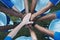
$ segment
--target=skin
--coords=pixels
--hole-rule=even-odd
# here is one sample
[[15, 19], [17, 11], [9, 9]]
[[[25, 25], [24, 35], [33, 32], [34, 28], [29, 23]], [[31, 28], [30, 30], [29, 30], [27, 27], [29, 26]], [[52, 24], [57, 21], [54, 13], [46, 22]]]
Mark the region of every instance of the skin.
[[29, 13], [28, 1], [29, 0], [24, 0], [25, 8], [25, 10], [26, 14]]
[[34, 27], [39, 30], [39, 31], [52, 37], [53, 39], [54, 35], [54, 32], [47, 29], [43, 27], [38, 25], [37, 23]]
[[21, 12], [14, 6], [13, 5], [12, 9], [17, 12]]
[[45, 12], [51, 8], [53, 6], [55, 6], [50, 2], [48, 2], [47, 6], [46, 6], [40, 10], [36, 13], [34, 14], [32, 14], [31, 19], [32, 20], [36, 17]]
[[[42, 9], [37, 12], [38, 13], [32, 14], [31, 20], [34, 20], [34, 18], [45, 12], [50, 9], [50, 8], [54, 6], [51, 2], [48, 2], [47, 6], [46, 6]], [[52, 37], [53, 39], [54, 35], [54, 32], [51, 31], [42, 27], [43, 26], [39, 26], [37, 23], [34, 27], [39, 30], [39, 31], [48, 35]], [[52, 13], [54, 14], [45, 15], [47, 16], [42, 17], [36, 21], [40, 21], [44, 20], [49, 19], [49, 20], [54, 19], [56, 18], [56, 14]]]
[[[10, 38], [14, 38], [20, 29], [25, 25], [31, 23], [29, 21], [31, 14], [30, 12], [29, 14], [28, 14], [24, 17], [22, 22], [17, 26], [13, 29], [14, 30], [10, 32], [7, 36], [12, 37]], [[28, 16], [29, 16], [29, 17], [28, 18]]]
[[32, 37], [32, 40], [38, 40], [36, 35], [34, 31], [33, 30], [31, 25], [28, 26], [30, 27], [26, 27], [29, 29], [31, 37]]
[[37, 38], [35, 32], [33, 30], [29, 29], [30, 31], [30, 35], [31, 33], [32, 40], [37, 40]]
[[[29, 28], [33, 25], [26, 25], [30, 32], [32, 39], [33, 40], [37, 40], [37, 39], [35, 32], [31, 29], [33, 28]], [[29, 13], [28, 4], [28, 0], [25, 0], [25, 11], [27, 15]], [[34, 7], [33, 6], [33, 8], [34, 8]], [[32, 13], [31, 12], [31, 14], [32, 14]]]
[[30, 11], [32, 13], [33, 13], [37, 3], [37, 0], [32, 0]]
[[[37, 12], [38, 13], [32, 14], [31, 19], [32, 20], [34, 20], [34, 18], [45, 12], [53, 6], [54, 5], [50, 2], [48, 2], [47, 6], [46, 6], [42, 9]], [[42, 27], [43, 26], [39, 26], [37, 23], [34, 27], [40, 31], [40, 32], [50, 35], [53, 39], [54, 34], [55, 33], [51, 31]], [[42, 17], [36, 21], [40, 21], [44, 20], [49, 19], [49, 20], [54, 19], [56, 18], [56, 14], [51, 14], [47, 15], [43, 17]], [[37, 2], [36, 2], [34, 6], [32, 2], [32, 6], [34, 7], [31, 8], [31, 12], [33, 12]], [[35, 3], [35, 0], [34, 1]]]
[[2, 6], [0, 6], [0, 11], [5, 12], [3, 13], [7, 13], [13, 16], [17, 17], [21, 17], [22, 19], [23, 15], [23, 14], [15, 11], [11, 9], [6, 8]]
[[7, 35], [10, 36], [11, 38], [15, 38], [14, 37], [22, 27], [23, 26], [25, 25], [22, 23], [20, 23], [17, 27], [13, 29], [14, 30]]
[[[43, 28], [41, 26], [40, 27], [36, 23], [35, 28], [36, 28], [42, 32], [45, 33], [51, 36], [52, 38], [54, 34], [54, 32], [48, 30]], [[24, 25], [24, 23], [19, 24], [18, 26], [14, 29], [15, 31], [13, 31], [11, 33], [10, 32], [8, 36], [11, 36], [12, 38], [16, 35], [19, 29], [21, 29], [22, 26]], [[50, 4], [38, 12], [37, 12], [37, 14], [34, 14], [35, 15], [35, 17], [37, 16], [43, 12], [44, 13], [47, 10], [54, 5], [50, 3]], [[36, 7], [33, 6], [33, 9], [32, 10]], [[31, 30], [30, 31], [32, 31], [31, 33], [33, 33], [33, 31]], [[21, 26], [20, 28], [19, 26]], [[16, 33], [14, 34], [14, 32]], [[44, 11], [41, 11], [44, 10]], [[43, 31], [43, 30], [45, 30]], [[32, 13], [33, 13], [33, 12]], [[32, 20], [32, 19], [31, 20]], [[22, 25], [23, 24], [23, 25]], [[18, 29], [18, 30], [17, 30]], [[15, 32], [16, 31], [16, 32]], [[13, 33], [13, 34], [12, 34]], [[13, 34], [14, 34], [14, 35]]]
[[54, 13], [50, 13], [52, 14], [49, 14], [38, 19], [37, 21], [42, 21], [47, 20], [51, 20], [56, 18], [56, 14]]

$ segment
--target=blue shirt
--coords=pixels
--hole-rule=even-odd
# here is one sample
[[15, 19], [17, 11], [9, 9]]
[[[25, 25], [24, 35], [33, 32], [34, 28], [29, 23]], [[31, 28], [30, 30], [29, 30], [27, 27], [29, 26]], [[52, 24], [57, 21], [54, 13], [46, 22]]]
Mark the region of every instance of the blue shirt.
[[3, 4], [9, 8], [11, 8], [15, 5], [10, 1], [12, 0], [0, 0]]
[[60, 10], [58, 11], [56, 11], [56, 18], [59, 19], [60, 19]]
[[11, 1], [17, 9], [21, 12], [25, 9], [24, 2], [24, 0], [11, 0]]
[[60, 40], [60, 32], [55, 32], [54, 35], [54, 40]]
[[[39, 11], [40, 10], [46, 6], [47, 6], [47, 2], [48, 4], [49, 0], [43, 0], [45, 1], [41, 0], [37, 0], [37, 2], [36, 6], [35, 11]], [[49, 10], [44, 13], [46, 14], [50, 12], [50, 8]]]
[[11, 40], [13, 39], [9, 36], [8, 36], [3, 40]]
[[60, 1], [60, 0], [50, 0], [50, 1], [53, 5], [57, 5]]

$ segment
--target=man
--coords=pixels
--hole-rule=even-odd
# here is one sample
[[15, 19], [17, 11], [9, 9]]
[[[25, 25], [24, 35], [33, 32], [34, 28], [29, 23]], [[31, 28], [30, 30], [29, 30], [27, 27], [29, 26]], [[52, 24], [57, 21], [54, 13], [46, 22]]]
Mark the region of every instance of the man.
[[[49, 1], [50, 0], [43, 0], [45, 1], [41, 0], [32, 0], [31, 9], [30, 8], [31, 13], [36, 13], [37, 12], [46, 6]], [[50, 12], [50, 8], [48, 11], [40, 15], [43, 16]]]
[[59, 0], [50, 0], [47, 5], [36, 13], [32, 15], [31, 20], [32, 20], [37, 16], [44, 13], [45, 12], [53, 6], [56, 6], [59, 2]]
[[[20, 13], [20, 10], [22, 12], [24, 11], [24, 0], [16, 0], [16, 1], [15, 0], [0, 0], [4, 5], [7, 6], [8, 8], [5, 8], [6, 7], [0, 6], [1, 9], [0, 9], [0, 11], [2, 11], [2, 12], [7, 13], [13, 16], [21, 18], [20, 17], [23, 18], [24, 15]], [[17, 6], [17, 4], [20, 4]], [[9, 8], [12, 8], [12, 9], [9, 9]], [[14, 11], [14, 10], [16, 10]], [[19, 3], [18, 3], [19, 2]], [[23, 4], [23, 5], [22, 5]], [[13, 9], [13, 10], [12, 9]], [[16, 12], [15, 12], [16, 11]], [[8, 19], [9, 20], [9, 19]]]
[[60, 32], [56, 32], [52, 31], [46, 29], [41, 26], [40, 26], [37, 24], [36, 24], [33, 26], [41, 32], [50, 36], [55, 40], [60, 40]]
[[11, 0], [11, 1], [17, 9], [21, 12], [23, 12], [25, 9], [24, 0]]
[[28, 28], [30, 32], [30, 35], [32, 35], [28, 37], [24, 36], [21, 36], [15, 39], [16, 40], [38, 40], [34, 31], [29, 27]]
[[[31, 16], [31, 13], [28, 14], [24, 17], [22, 22], [15, 28], [12, 30], [14, 31], [12, 31], [8, 34], [4, 40], [12, 40], [14, 37], [23, 26], [30, 23], [34, 23], [32, 21], [30, 22], [29, 20]], [[33, 38], [33, 40], [37, 40], [36, 36], [34, 31], [29, 28], [31, 35], [32, 39], [30, 37], [29, 40], [31, 39], [32, 40]], [[25, 40], [25, 39], [24, 38], [24, 40]]]
[[9, 8], [11, 8], [16, 11], [19, 12], [19, 11], [11, 1], [12, 0], [0, 0], [3, 4]]
[[[60, 32], [59, 27], [60, 29], [60, 26], [58, 26], [59, 22], [58, 24], [60, 18], [59, 14], [60, 16], [60, 10], [56, 12], [55, 12], [52, 14], [47, 15], [39, 19], [40, 21], [48, 19], [46, 20], [49, 20], [57, 18], [58, 19], [57, 23], [56, 20], [52, 25], [56, 22], [57, 24], [58, 22], [57, 26], [50, 26], [49, 29], [55, 32]], [[48, 5], [39, 11], [35, 14], [32, 15], [31, 20], [32, 20], [37, 16], [43, 13], [49, 9], [53, 6], [55, 5], [56, 6], [60, 1], [60, 0], [50, 0], [48, 3]], [[55, 25], [56, 25], [56, 24], [55, 23]], [[52, 27], [53, 27], [53, 28], [52, 29]]]

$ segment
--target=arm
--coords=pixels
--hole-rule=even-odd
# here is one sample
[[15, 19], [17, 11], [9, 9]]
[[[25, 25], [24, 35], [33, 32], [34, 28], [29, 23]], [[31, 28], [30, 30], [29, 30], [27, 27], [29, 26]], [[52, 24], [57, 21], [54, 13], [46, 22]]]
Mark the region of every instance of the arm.
[[14, 30], [7, 35], [10, 36], [12, 38], [15, 36], [22, 27], [23, 26], [25, 25], [22, 23], [20, 23], [17, 27], [13, 29]]
[[10, 26], [6, 25], [8, 26], [0, 26], [0, 31], [8, 30], [11, 29], [15, 28], [16, 25]]
[[31, 20], [32, 20], [37, 16], [45, 12], [53, 6], [54, 5], [50, 2], [48, 2], [47, 6], [46, 6], [42, 9], [40, 10], [36, 13], [32, 15]]
[[51, 20], [56, 18], [56, 14], [54, 13], [50, 14], [49, 14], [38, 19], [37, 21], [42, 21], [47, 20]]
[[30, 35], [31, 33], [32, 40], [37, 40], [37, 38], [35, 32], [33, 30], [29, 29], [30, 31]]
[[60, 10], [56, 11], [55, 13], [49, 14], [45, 16], [44, 16], [37, 20], [38, 21], [49, 20], [56, 19], [54, 18], [60, 19]]
[[20, 13], [20, 11], [14, 6], [11, 8], [15, 11]]
[[25, 25], [22, 23], [21, 23], [15, 28], [14, 28], [12, 32], [10, 32], [4, 40], [12, 40], [13, 37], [14, 39], [14, 37], [22, 27], [23, 26]]
[[29, 13], [28, 2], [28, 0], [24, 0], [25, 8], [25, 12], [28, 13]]
[[36, 6], [38, 0], [32, 0], [31, 6], [29, 7], [31, 7], [30, 11], [32, 12], [30, 13], [33, 13]]
[[12, 32], [9, 33], [5, 39], [6, 40], [12, 40], [12, 39], [18, 32], [24, 25], [30, 23], [29, 21], [31, 14], [32, 13], [28, 14], [24, 17], [22, 22], [15, 28], [14, 28]]
[[36, 28], [41, 32], [50, 36], [53, 38], [55, 39], [53, 40], [60, 40], [60, 32], [54, 32], [47, 29], [43, 27], [36, 24], [35, 27]]
[[35, 33], [31, 27], [31, 25], [28, 26], [30, 27], [26, 27], [29, 29], [32, 39], [33, 40], [37, 40], [37, 37]]
[[43, 27], [36, 24], [34, 27], [39, 30], [39, 31], [52, 37], [53, 39], [54, 35], [54, 32], [50, 31], [51, 30], [46, 29]]
[[21, 13], [16, 12], [11, 9], [6, 8], [2, 6], [0, 6], [0, 11], [5, 12], [3, 13], [7, 13], [13, 16], [20, 17], [22, 18], [23, 14]]
[[11, 8], [17, 12], [19, 12], [19, 11], [11, 1], [12, 0], [0, 0], [6, 7]]

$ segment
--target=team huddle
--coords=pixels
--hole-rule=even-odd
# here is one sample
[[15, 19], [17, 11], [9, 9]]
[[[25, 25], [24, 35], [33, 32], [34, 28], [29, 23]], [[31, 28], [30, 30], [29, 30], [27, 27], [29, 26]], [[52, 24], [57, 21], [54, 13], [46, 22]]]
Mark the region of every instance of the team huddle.
[[[45, 34], [49, 35], [49, 39], [52, 40], [60, 40], [60, 10], [57, 11], [49, 14], [50, 11], [53, 6], [57, 6], [57, 5], [60, 1], [60, 0], [31, 0], [32, 2], [29, 8], [28, 4], [29, 6], [29, 4], [28, 0], [0, 0], [1, 3], [7, 7], [1, 6], [0, 7], [0, 16], [1, 14], [0, 21], [0, 26], [4, 26], [9, 25], [11, 20], [9, 16], [4, 13], [7, 13], [16, 17], [18, 17], [22, 19], [21, 23], [15, 27], [14, 28], [5, 38], [4, 40], [13, 40], [13, 39], [21, 28], [24, 26], [25, 26], [29, 29], [31, 36], [32, 37], [21, 37], [23, 38], [19, 37], [14, 40], [38, 40], [38, 39], [35, 32], [34, 31], [33, 29], [32, 31], [32, 27], [34, 27], [40, 31], [41, 32]], [[41, 26], [36, 23], [38, 21], [44, 21], [45, 20], [52, 20], [50, 24], [48, 29], [45, 28]], [[24, 13], [23, 14], [23, 12], [24, 12]], [[6, 20], [3, 20], [4, 19]], [[13, 26], [13, 23], [12, 24]], [[25, 38], [27, 39], [24, 39]]]

